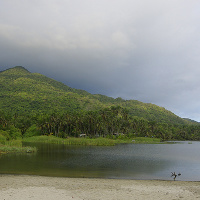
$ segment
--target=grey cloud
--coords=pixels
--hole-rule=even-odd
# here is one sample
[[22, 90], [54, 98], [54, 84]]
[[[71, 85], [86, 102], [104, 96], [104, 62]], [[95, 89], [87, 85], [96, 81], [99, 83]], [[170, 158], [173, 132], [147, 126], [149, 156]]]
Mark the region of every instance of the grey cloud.
[[17, 65], [21, 65], [33, 72], [38, 72], [62, 82], [72, 87], [84, 89], [92, 93], [99, 93], [115, 97], [119, 96], [126, 99], [135, 99], [160, 105], [183, 117], [188, 117], [200, 121], [200, 105], [198, 101], [200, 92], [199, 84], [200, 65], [199, 52], [200, 46], [199, 33], [200, 29], [199, 20], [200, 3], [195, 0], [170, 0], [166, 1], [154, 0], [150, 1], [146, 0], [112, 0], [108, 1], [102, 0], [72, 0], [50, 0], [32, 1], [20, 0], [12, 1], [2, 0], [0, 10], [0, 70]]

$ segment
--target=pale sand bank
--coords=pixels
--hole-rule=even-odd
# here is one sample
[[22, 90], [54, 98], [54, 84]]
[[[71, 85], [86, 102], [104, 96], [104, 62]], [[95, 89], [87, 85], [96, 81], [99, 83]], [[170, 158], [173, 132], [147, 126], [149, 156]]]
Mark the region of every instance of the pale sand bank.
[[200, 182], [191, 182], [169, 181], [161, 181], [127, 180], [105, 179], [70, 178], [46, 177], [39, 176], [13, 175], [0, 175], [0, 200], [66, 200], [70, 199], [79, 200], [100, 200], [98, 199], [107, 200], [142, 200], [146, 199], [151, 200], [156, 200], [160, 199], [167, 200], [183, 199], [188, 200], [200, 199]]

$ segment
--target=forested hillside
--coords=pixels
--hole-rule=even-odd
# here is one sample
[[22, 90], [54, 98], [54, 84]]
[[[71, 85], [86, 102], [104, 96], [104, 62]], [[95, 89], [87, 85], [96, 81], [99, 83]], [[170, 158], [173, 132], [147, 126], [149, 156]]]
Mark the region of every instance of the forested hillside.
[[189, 121], [184, 120], [163, 108], [152, 104], [148, 104], [144, 103], [134, 100], [124, 100], [120, 98], [116, 99], [102, 95], [97, 94], [93, 95], [85, 91], [71, 88], [67, 86], [62, 83], [49, 78], [37, 73], [31, 73], [22, 67], [15, 67], [0, 73], [0, 110], [6, 113], [15, 114], [32, 114], [65, 113], [79, 111], [83, 111], [96, 110], [113, 106], [120, 106], [124, 108], [128, 109], [128, 113], [132, 116], [142, 117], [148, 120], [169, 123], [167, 122], [175, 123], [179, 123], [183, 124]]
[[115, 99], [104, 95], [96, 94], [91, 94], [83, 90], [74, 89], [67, 86], [60, 82], [56, 81], [38, 73], [32, 73], [20, 66], [19, 66], [0, 72], [0, 135], [9, 139], [10, 137], [27, 136], [45, 134], [53, 134], [60, 137], [75, 136], [82, 134], [86, 134], [92, 137], [99, 136], [112, 136], [120, 133], [128, 135], [132, 135], [153, 137], [159, 137], [163, 139], [200, 139], [199, 124], [191, 120], [182, 119], [164, 108], [151, 104], [143, 103], [136, 100], [124, 100], [120, 98]]

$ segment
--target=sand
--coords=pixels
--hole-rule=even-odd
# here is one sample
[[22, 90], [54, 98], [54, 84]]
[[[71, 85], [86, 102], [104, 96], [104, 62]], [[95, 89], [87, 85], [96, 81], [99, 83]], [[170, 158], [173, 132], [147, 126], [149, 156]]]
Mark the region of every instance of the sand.
[[161, 199], [168, 200], [183, 199], [192, 200], [200, 198], [200, 182], [169, 181], [145, 180], [129, 180], [107, 179], [98, 179], [76, 178], [45, 177], [41, 176], [13, 175], [0, 175], [0, 200], [60, 200], [66, 200], [70, 199], [77, 200], [132, 200], [130, 199], [138, 200], [142, 200], [146, 199], [151, 200], [156, 200]]

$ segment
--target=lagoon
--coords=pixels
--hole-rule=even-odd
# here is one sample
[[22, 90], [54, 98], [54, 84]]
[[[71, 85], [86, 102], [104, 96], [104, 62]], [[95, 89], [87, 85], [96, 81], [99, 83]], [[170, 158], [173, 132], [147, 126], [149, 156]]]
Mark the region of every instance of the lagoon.
[[171, 172], [181, 173], [181, 176], [177, 177], [176, 180], [183, 181], [200, 181], [200, 142], [185, 142], [181, 142], [162, 144], [122, 144], [114, 146], [73, 146], [57, 144], [33, 143], [27, 143], [23, 145], [36, 146], [38, 149], [37, 153], [29, 154], [2, 154], [0, 157], [0, 174], [21, 174], [46, 176], [69, 177], [80, 177], [116, 179], [130, 179], [153, 180], [157, 179], [160, 180], [174, 180], [171, 176]]

